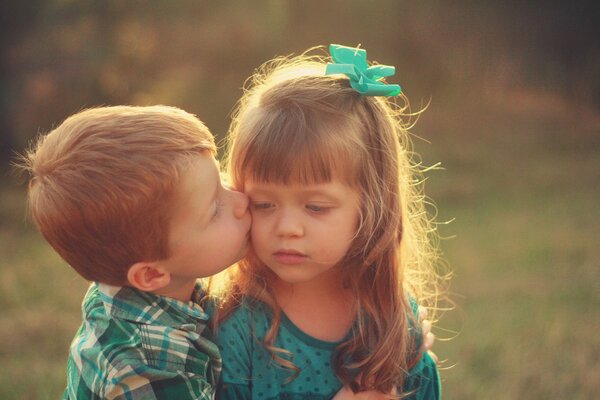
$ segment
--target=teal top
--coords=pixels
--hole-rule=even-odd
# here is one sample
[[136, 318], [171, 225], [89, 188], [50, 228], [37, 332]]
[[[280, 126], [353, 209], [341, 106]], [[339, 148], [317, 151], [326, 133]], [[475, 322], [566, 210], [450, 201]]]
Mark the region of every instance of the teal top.
[[62, 399], [110, 399], [149, 400], [153, 399], [210, 400], [214, 398], [215, 389], [221, 370], [221, 358], [207, 326], [208, 316], [198, 303], [201, 293], [201, 286], [196, 286], [191, 302], [184, 302], [127, 287], [120, 287], [92, 283], [83, 301], [83, 322], [71, 345], [67, 369], [67, 386]]
[[[290, 351], [293, 355], [293, 362], [300, 370], [299, 375], [290, 382], [291, 371], [280, 366], [271, 356], [267, 349], [262, 345], [262, 341], [271, 324], [272, 314], [268, 306], [260, 302], [244, 303], [217, 329], [215, 338], [221, 352], [223, 362], [222, 385], [218, 388], [217, 399], [250, 399], [261, 400], [284, 399], [288, 400], [305, 399], [331, 399], [342, 387], [341, 381], [336, 377], [330, 362], [335, 349], [341, 342], [328, 342], [317, 339], [308, 335], [301, 330], [282, 312], [281, 323], [275, 346]], [[431, 357], [426, 353], [406, 377], [403, 392], [415, 391], [408, 399], [412, 400], [439, 399], [441, 395], [440, 381], [436, 365]]]

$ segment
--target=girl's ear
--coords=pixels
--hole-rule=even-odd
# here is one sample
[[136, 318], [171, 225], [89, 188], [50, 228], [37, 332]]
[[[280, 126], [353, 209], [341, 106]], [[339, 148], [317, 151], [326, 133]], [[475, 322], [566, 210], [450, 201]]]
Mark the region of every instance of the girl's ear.
[[139, 262], [132, 265], [127, 272], [127, 278], [129, 285], [142, 291], [151, 292], [161, 289], [168, 285], [170, 283], [171, 277], [170, 273], [164, 269], [151, 262]]

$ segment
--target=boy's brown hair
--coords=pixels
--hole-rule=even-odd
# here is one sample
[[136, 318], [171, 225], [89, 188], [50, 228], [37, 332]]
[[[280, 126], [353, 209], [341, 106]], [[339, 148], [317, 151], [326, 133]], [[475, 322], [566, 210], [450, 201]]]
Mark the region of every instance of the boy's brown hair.
[[29, 207], [34, 220], [40, 231], [53, 248], [85, 279], [121, 286], [127, 282], [127, 270], [136, 262], [161, 260], [169, 257], [168, 237], [173, 195], [181, 173], [189, 164], [190, 160], [204, 152], [215, 153], [216, 149], [213, 136], [203, 123], [194, 116], [178, 108], [163, 106], [136, 107], [130, 105], [89, 109], [71, 116], [49, 134], [42, 136], [23, 158], [23, 167], [30, 172], [29, 193]]

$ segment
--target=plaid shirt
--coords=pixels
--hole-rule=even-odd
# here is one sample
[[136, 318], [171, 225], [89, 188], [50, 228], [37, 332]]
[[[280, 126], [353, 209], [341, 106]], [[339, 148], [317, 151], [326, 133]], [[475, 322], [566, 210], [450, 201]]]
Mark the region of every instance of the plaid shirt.
[[198, 284], [194, 290], [193, 301], [187, 303], [126, 287], [117, 287], [95, 283], [89, 288], [83, 302], [83, 322], [71, 345], [67, 371], [67, 387], [62, 399], [176, 399], [180, 400], [195, 399], [213, 399], [221, 368], [221, 359], [217, 346], [212, 342], [210, 332], [207, 327], [208, 317], [198, 303], [201, 290]]

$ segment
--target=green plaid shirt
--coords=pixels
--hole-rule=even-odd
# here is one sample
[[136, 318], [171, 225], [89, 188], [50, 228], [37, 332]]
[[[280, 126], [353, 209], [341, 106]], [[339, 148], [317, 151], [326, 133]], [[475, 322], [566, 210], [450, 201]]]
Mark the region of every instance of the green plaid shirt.
[[94, 283], [90, 287], [83, 301], [83, 322], [71, 345], [67, 371], [67, 388], [62, 398], [75, 400], [92, 399], [212, 399], [220, 375], [222, 362], [217, 346], [213, 342], [207, 325], [208, 317], [198, 303], [201, 290], [198, 284], [194, 290], [193, 301], [187, 303], [126, 287], [118, 287]]

